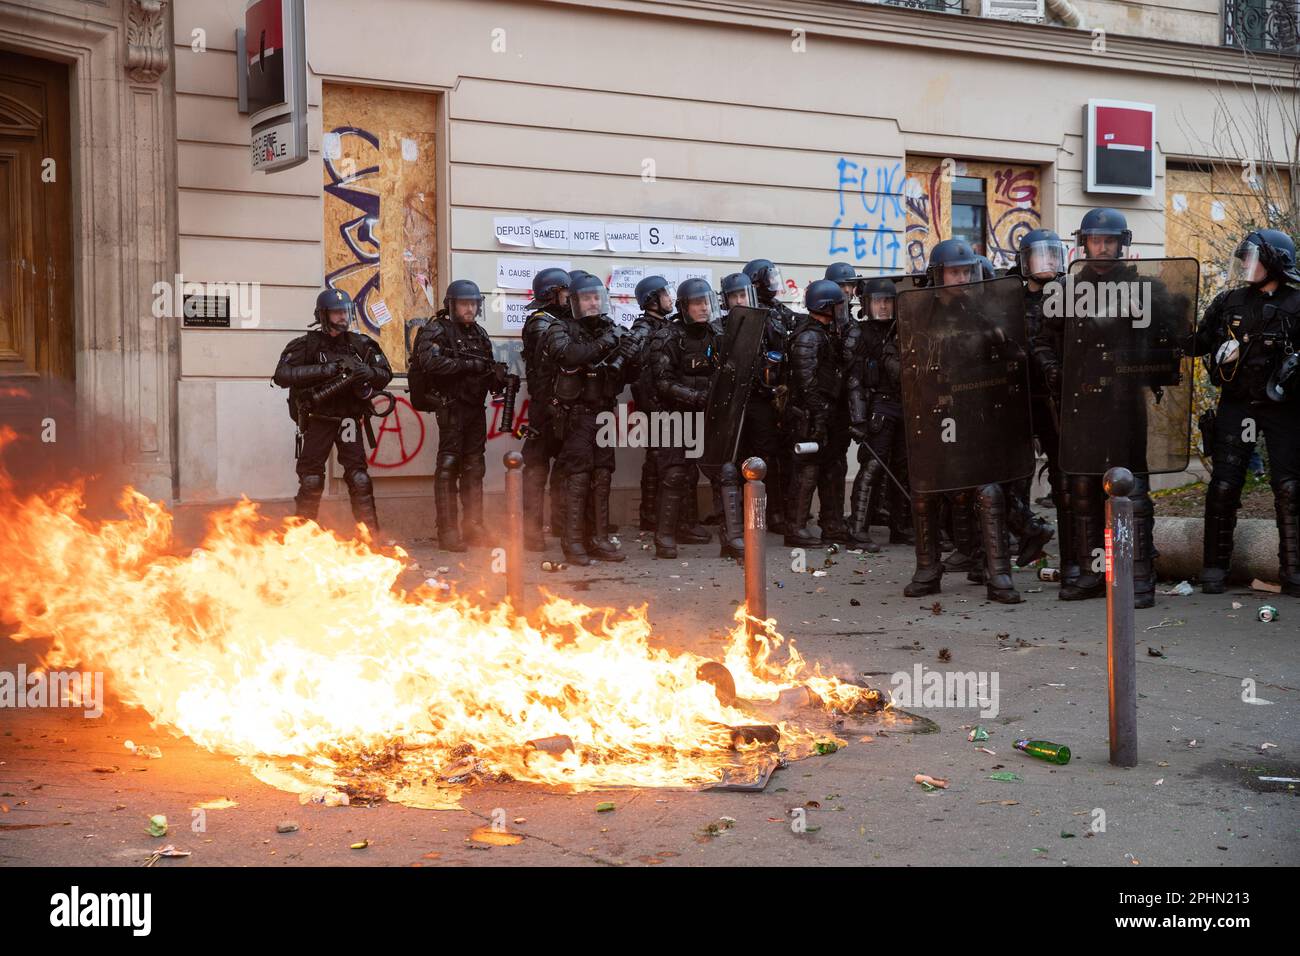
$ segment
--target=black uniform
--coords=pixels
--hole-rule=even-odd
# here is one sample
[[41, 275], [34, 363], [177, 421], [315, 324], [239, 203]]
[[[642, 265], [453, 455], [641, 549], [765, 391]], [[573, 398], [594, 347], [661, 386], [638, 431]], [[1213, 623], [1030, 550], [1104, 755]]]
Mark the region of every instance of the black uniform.
[[551, 420], [555, 366], [544, 356], [543, 343], [547, 329], [557, 318], [567, 316], [567, 306], [551, 305], [531, 313], [525, 323], [522, 335], [522, 354], [529, 397], [527, 434], [522, 448], [525, 534], [526, 547], [533, 551], [544, 551], [543, 521], [544, 499], [549, 479], [551, 483], [551, 533], [559, 533], [562, 496], [559, 492], [560, 477], [557, 469], [552, 474], [552, 462], [559, 453], [559, 441]]
[[781, 416], [776, 405], [777, 389], [784, 384], [787, 360], [787, 340], [799, 316], [778, 299], [763, 304], [769, 313], [762, 344], [763, 353], [747, 403], [738, 446], [738, 464], [750, 457], [760, 457], [768, 467], [766, 482], [769, 489], [767, 527], [780, 534], [785, 526], [784, 503], [791, 456], [782, 439]]
[[1285, 593], [1300, 597], [1300, 399], [1294, 393], [1280, 402], [1269, 399], [1264, 388], [1287, 354], [1300, 350], [1300, 290], [1284, 284], [1270, 294], [1250, 285], [1220, 293], [1206, 310], [1194, 338], [1193, 355], [1213, 354], [1231, 337], [1240, 343], [1239, 359], [1230, 365], [1213, 367], [1211, 381], [1220, 387], [1219, 404], [1208, 429], [1213, 471], [1206, 497], [1202, 583], [1208, 593], [1221, 593], [1231, 561], [1233, 537], [1241, 491], [1255, 442], [1245, 440], [1247, 418], [1254, 421], [1253, 433], [1265, 436], [1278, 530], [1281, 582]]
[[[634, 322], [628, 334], [635, 348], [634, 356], [628, 364], [627, 373], [636, 410], [650, 414], [660, 408], [654, 385], [649, 355], [651, 341], [654, 335], [668, 324], [669, 317], [645, 310]], [[647, 448], [641, 471], [640, 482], [639, 524], [642, 531], [655, 530], [660, 467], [656, 460], [657, 448]]]
[[494, 361], [491, 340], [479, 323], [458, 324], [443, 310], [417, 334], [412, 359], [413, 364], [427, 375], [431, 388], [430, 403], [434, 408], [439, 431], [434, 484], [439, 539], [443, 547], [462, 548], [462, 528], [458, 526], [457, 495], [461, 505], [465, 544], [484, 543], [483, 510], [483, 481], [485, 473], [486, 414], [484, 402], [489, 391], [504, 387], [504, 369]]
[[[569, 317], [556, 319], [547, 328], [543, 342], [543, 361], [556, 369], [553, 391], [552, 420], [560, 445], [557, 462], [564, 480], [564, 511], [561, 539], [564, 552], [571, 562], [586, 565], [593, 559], [621, 562], [626, 557], [609, 538], [609, 491], [615, 463], [615, 449], [596, 443], [601, 412], [613, 412], [616, 400], [624, 385], [624, 365], [630, 356], [631, 340], [622, 345], [622, 330], [605, 315], [580, 320]], [[585, 507], [589, 494], [592, 502], [589, 539], [584, 542]]]
[[[720, 363], [723, 329], [711, 322], [692, 322], [679, 315], [653, 335], [650, 344], [648, 362], [659, 410], [691, 413], [704, 412], [712, 378]], [[682, 514], [685, 502], [694, 497], [699, 471], [681, 444], [655, 449], [660, 491], [655, 537], [656, 557], [675, 558], [677, 541], [682, 529]], [[743, 559], [743, 532], [739, 470], [728, 462], [717, 476], [711, 476], [711, 484], [722, 511], [721, 556]]]
[[869, 537], [872, 502], [887, 488], [891, 497], [890, 512], [891, 540], [905, 540], [906, 527], [910, 522], [910, 509], [902, 490], [884, 473], [887, 465], [899, 482], [906, 482], [906, 439], [902, 424], [901, 371], [896, 320], [859, 321], [850, 326], [844, 342], [846, 405], [850, 428], [859, 442], [859, 470], [854, 482], [848, 535], [850, 543], [865, 545], [871, 550], [878, 550]]
[[823, 322], [811, 315], [801, 317], [789, 340], [789, 385], [784, 422], [787, 445], [809, 441], [818, 443], [819, 449], [815, 454], [795, 456], [792, 473], [787, 480], [786, 501], [786, 539], [789, 546], [817, 546], [821, 540], [803, 534], [812, 496], [818, 485], [819, 469], [831, 464], [832, 449], [829, 439], [836, 406], [841, 398], [843, 358], [838, 328], [834, 320]]
[[367, 390], [382, 390], [392, 379], [392, 370], [378, 342], [366, 335], [349, 331], [333, 336], [317, 329], [291, 341], [282, 352], [273, 380], [276, 385], [290, 389], [289, 402], [300, 428], [300, 444], [296, 468], [300, 483], [296, 498], [296, 515], [315, 520], [325, 485], [325, 465], [332, 447], [337, 446], [354, 518], [376, 531], [378, 526], [372, 487], [362, 438], [371, 413], [369, 402], [360, 396]]

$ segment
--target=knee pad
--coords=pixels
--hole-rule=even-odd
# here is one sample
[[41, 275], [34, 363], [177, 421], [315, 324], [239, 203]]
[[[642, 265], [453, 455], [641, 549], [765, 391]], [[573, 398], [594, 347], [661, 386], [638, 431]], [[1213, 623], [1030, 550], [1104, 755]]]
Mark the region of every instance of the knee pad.
[[1003, 488], [997, 484], [987, 484], [977, 488], [977, 503], [980, 508], [985, 510], [1002, 506], [1005, 502], [1005, 494]]
[[689, 483], [686, 467], [674, 466], [666, 470], [662, 479], [663, 485], [672, 491], [685, 493], [689, 488]]
[[299, 476], [299, 493], [305, 497], [320, 497], [323, 493], [325, 486], [325, 478], [323, 474], [308, 474]]
[[372, 493], [373, 489], [372, 481], [367, 471], [362, 469], [357, 469], [345, 473], [345, 481], [351, 494], [362, 496]]
[[1227, 481], [1212, 479], [1206, 493], [1207, 504], [1211, 506], [1217, 511], [1236, 510], [1240, 505], [1240, 494], [1241, 488]]
[[1300, 511], [1300, 479], [1287, 479], [1277, 483], [1274, 487], [1275, 506], [1278, 511], [1285, 515], [1295, 514]]
[[481, 457], [474, 457], [467, 460], [460, 466], [461, 476], [471, 481], [477, 481], [482, 479], [486, 472], [485, 460]]
[[436, 469], [438, 473], [443, 473], [451, 475], [455, 475], [459, 474], [460, 468], [460, 461], [459, 457], [453, 454], [438, 454]]
[[735, 464], [731, 462], [727, 462], [721, 466], [720, 473], [720, 484], [727, 486], [734, 486], [740, 484], [740, 474]]

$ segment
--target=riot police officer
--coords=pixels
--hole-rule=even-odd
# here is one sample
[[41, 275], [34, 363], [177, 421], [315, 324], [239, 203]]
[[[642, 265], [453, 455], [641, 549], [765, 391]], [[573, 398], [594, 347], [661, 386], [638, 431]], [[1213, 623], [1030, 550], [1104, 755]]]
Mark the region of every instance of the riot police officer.
[[898, 288], [890, 278], [863, 280], [860, 291], [862, 321], [851, 323], [844, 341], [845, 371], [849, 433], [859, 444], [858, 457], [859, 467], [852, 490], [851, 515], [847, 531], [849, 544], [874, 553], [880, 549], [870, 538], [871, 503], [884, 489], [887, 477], [891, 499], [890, 512], [891, 542], [904, 537], [900, 526], [910, 518], [910, 509], [900, 483], [905, 480], [906, 442], [902, 421], [900, 366], [895, 309]]
[[[577, 565], [589, 565], [593, 559], [618, 562], [626, 558], [609, 535], [609, 497], [611, 478], [615, 465], [615, 448], [597, 440], [601, 412], [613, 413], [616, 400], [624, 385], [624, 367], [635, 344], [609, 317], [609, 298], [604, 284], [596, 275], [584, 274], [570, 281], [569, 316], [553, 321], [546, 332], [543, 347], [544, 361], [556, 367], [553, 395], [554, 420], [560, 442], [558, 461], [564, 480], [564, 510], [560, 543], [568, 560]], [[590, 495], [591, 505], [590, 527], [586, 529], [586, 504]]]
[[370, 336], [349, 330], [356, 310], [350, 297], [344, 290], [327, 288], [317, 296], [314, 314], [316, 329], [290, 341], [281, 354], [273, 379], [275, 385], [289, 389], [289, 407], [298, 427], [297, 472], [300, 484], [295, 499], [296, 515], [315, 521], [325, 486], [325, 465], [332, 447], [337, 447], [354, 518], [374, 532], [378, 527], [372, 483], [368, 471], [362, 436], [370, 427], [370, 397], [386, 387], [392, 378], [391, 368], [379, 344]]
[[1284, 594], [1300, 598], [1300, 372], [1300, 290], [1287, 283], [1300, 283], [1294, 240], [1277, 229], [1250, 231], [1238, 246], [1229, 267], [1228, 289], [1220, 293], [1207, 308], [1196, 332], [1192, 354], [1210, 356], [1211, 381], [1221, 389], [1217, 410], [1209, 427], [1212, 473], [1206, 497], [1201, 585], [1205, 594], [1223, 593], [1231, 560], [1234, 531], [1246, 469], [1256, 441], [1246, 438], [1262, 434], [1267, 445], [1279, 540], [1280, 583]]
[[[930, 386], [951, 391], [954, 374], [985, 364], [996, 373], [1027, 357], [1022, 346], [1008, 339], [1003, 328], [990, 324], [977, 307], [980, 293], [950, 287], [982, 282], [983, 275], [977, 255], [965, 239], [955, 238], [938, 242], [931, 252], [927, 268], [927, 285], [937, 290], [926, 304], [932, 312], [907, 333], [918, 341], [929, 340], [914, 372], [918, 377], [930, 375]], [[1012, 580], [1004, 487], [995, 481], [951, 492], [955, 546], [972, 560], [968, 580], [985, 584], [989, 600], [1014, 605], [1022, 600]], [[939, 529], [944, 492], [918, 492], [914, 483], [912, 504], [917, 566], [911, 581], [903, 591], [910, 597], [939, 593], [946, 562], [940, 560]], [[959, 471], [963, 474], [1002, 470], [1000, 456], [990, 455], [991, 466], [981, 458], [984, 443], [997, 440], [993, 408], [1004, 399], [1003, 391], [983, 388], [947, 393], [947, 402], [969, 404], [958, 426], [965, 442], [942, 453], [964, 457], [973, 467]], [[908, 460], [913, 477], [943, 470], [938, 460]], [[908, 408], [907, 415], [919, 418], [927, 409]], [[1030, 441], [1027, 419], [1023, 439], [1027, 448]]]
[[[852, 440], [849, 431], [849, 419], [847, 403], [837, 402], [833, 410], [833, 416], [829, 429], [829, 443], [825, 463], [819, 470], [818, 498], [819, 502], [818, 522], [823, 540], [844, 542], [849, 540], [844, 514], [845, 483], [847, 476], [847, 457]], [[841, 342], [845, 341], [852, 325], [856, 324], [852, 316], [852, 305], [859, 281], [853, 266], [846, 262], [835, 262], [827, 267], [824, 278], [837, 283], [845, 295], [846, 307], [840, 312], [839, 327]]]
[[533, 300], [528, 304], [529, 314], [522, 331], [522, 353], [529, 396], [528, 422], [522, 451], [525, 536], [525, 549], [539, 553], [545, 549], [543, 522], [545, 492], [549, 479], [551, 483], [552, 534], [558, 533], [560, 525], [559, 469], [552, 472], [552, 461], [559, 453], [559, 443], [551, 422], [551, 407], [555, 368], [544, 360], [542, 344], [548, 327], [556, 320], [567, 316], [570, 279], [566, 270], [554, 267], [537, 271], [532, 282]]
[[[717, 297], [704, 278], [692, 278], [680, 283], [677, 292], [678, 311], [674, 319], [651, 339], [649, 363], [661, 410], [696, 415], [704, 411], [713, 374], [719, 366], [722, 338]], [[657, 449], [656, 460], [661, 469], [655, 548], [657, 558], [677, 558], [676, 538], [683, 499], [695, 494], [697, 467], [687, 458], [685, 446], [675, 445]], [[720, 556], [743, 560], [744, 535], [741, 514], [742, 494], [737, 467], [728, 461], [710, 481], [721, 504]]]
[[721, 321], [725, 331], [727, 317], [731, 309], [737, 307], [757, 307], [757, 297], [752, 281], [744, 272], [728, 274], [722, 278], [720, 285], [720, 307], [722, 315]]
[[798, 316], [778, 298], [784, 287], [780, 269], [770, 259], [760, 258], [747, 262], [742, 271], [751, 281], [760, 307], [769, 311], [762, 346], [763, 351], [747, 401], [739, 446], [738, 461], [757, 456], [768, 465], [767, 484], [769, 489], [767, 527], [774, 532], [783, 533], [785, 526], [784, 502], [786, 497], [787, 475], [791, 462], [790, 451], [784, 448], [778, 402], [778, 389], [784, 384], [786, 357], [786, 342]]
[[485, 471], [486, 416], [485, 401], [488, 391], [500, 392], [506, 385], [505, 365], [494, 361], [491, 339], [480, 323], [484, 298], [475, 282], [462, 279], [448, 284], [441, 311], [417, 334], [412, 362], [427, 384], [424, 402], [434, 408], [438, 427], [438, 445], [434, 478], [435, 506], [440, 548], [455, 552], [466, 551], [466, 546], [486, 543], [483, 522], [483, 482]]
[[[659, 408], [648, 360], [649, 344], [653, 335], [667, 324], [673, 308], [672, 292], [666, 277], [654, 275], [645, 277], [637, 283], [634, 292], [641, 314], [635, 319], [629, 332], [636, 349], [635, 357], [628, 363], [627, 372], [636, 409], [649, 414]], [[658, 482], [658, 468], [655, 458], [656, 449], [648, 448], [642, 465], [640, 483], [639, 526], [642, 531], [653, 531], [656, 526]]]
[[788, 481], [784, 543], [789, 547], [818, 547], [823, 540], [806, 532], [805, 522], [813, 493], [817, 488], [820, 468], [831, 466], [829, 434], [841, 396], [843, 355], [839, 329], [847, 303], [843, 290], [833, 281], [823, 279], [811, 282], [805, 292], [805, 306], [809, 313], [799, 321], [790, 337], [789, 354], [790, 365], [789, 392], [786, 405], [787, 441], [793, 451], [796, 444], [812, 442], [818, 444], [815, 453], [795, 453], [793, 473]]

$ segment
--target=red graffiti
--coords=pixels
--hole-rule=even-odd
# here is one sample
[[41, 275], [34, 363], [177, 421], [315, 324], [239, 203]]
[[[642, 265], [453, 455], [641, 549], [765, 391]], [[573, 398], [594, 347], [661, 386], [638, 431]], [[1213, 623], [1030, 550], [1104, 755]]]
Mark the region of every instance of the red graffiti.
[[996, 187], [995, 196], [997, 202], [1007, 205], [1034, 205], [1038, 194], [1038, 188], [1034, 181], [1034, 171], [1025, 169], [1017, 172], [1012, 168], [995, 170]]
[[491, 404], [492, 418], [487, 435], [488, 441], [500, 437], [510, 437], [515, 430], [523, 427], [528, 421], [529, 400], [525, 399], [521, 407], [516, 410], [515, 420], [508, 431], [500, 431], [501, 417], [505, 398], [494, 398]]
[[[380, 426], [375, 435], [376, 442], [368, 461], [371, 466], [377, 468], [395, 468], [410, 462], [418, 455], [424, 444], [426, 430], [422, 415], [414, 409], [406, 398], [397, 395], [395, 399], [395, 406], [391, 414], [380, 420]], [[407, 428], [418, 429], [418, 436], [409, 447], [403, 428], [404, 420]], [[386, 435], [396, 435], [397, 457], [394, 461], [391, 450], [393, 442], [386, 439]], [[380, 451], [389, 450], [383, 461], [379, 461]]]

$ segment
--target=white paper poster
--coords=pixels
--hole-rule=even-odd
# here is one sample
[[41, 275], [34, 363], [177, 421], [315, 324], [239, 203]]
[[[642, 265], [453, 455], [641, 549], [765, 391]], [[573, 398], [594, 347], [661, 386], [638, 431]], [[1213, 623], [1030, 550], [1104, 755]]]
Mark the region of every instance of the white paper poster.
[[641, 223], [640, 228], [640, 252], [674, 252], [675, 228], [673, 223]]
[[740, 257], [740, 252], [738, 230], [733, 229], [709, 227], [707, 231], [707, 255], [711, 257]]
[[645, 275], [645, 269], [640, 266], [615, 266], [612, 272], [608, 286], [611, 295], [634, 295], [635, 287]]
[[698, 256], [706, 255], [709, 247], [708, 231], [706, 227], [687, 224], [674, 224], [674, 248], [676, 252]]
[[494, 230], [496, 239], [499, 244], [510, 246], [531, 247], [533, 243], [531, 221], [526, 217], [494, 217]]
[[523, 259], [497, 258], [497, 288], [525, 290], [531, 293], [532, 277], [542, 269], [554, 267], [562, 268], [567, 271], [571, 269], [570, 261], [559, 261], [540, 259]]
[[635, 300], [628, 301], [611, 301], [611, 318], [615, 323], [626, 328], [631, 328], [632, 324], [640, 314], [640, 309]]
[[536, 248], [553, 249], [569, 249], [569, 220], [565, 219], [538, 220], [532, 224], [533, 243]]
[[569, 227], [570, 237], [569, 248], [573, 250], [586, 251], [602, 250], [605, 246], [604, 227], [603, 222], [579, 221], [570, 221]]
[[531, 298], [526, 296], [504, 295], [498, 295], [497, 299], [501, 302], [502, 314], [502, 328], [506, 330], [522, 330], [529, 313], [526, 307]]
[[710, 268], [705, 268], [690, 266], [682, 266], [679, 271], [679, 282], [684, 282], [688, 279], [693, 278], [702, 278], [708, 281], [711, 287], [713, 284], [713, 270]]
[[641, 251], [641, 228], [639, 223], [633, 222], [621, 222], [619, 223], [606, 223], [604, 230], [606, 245], [611, 252], [634, 253]]

